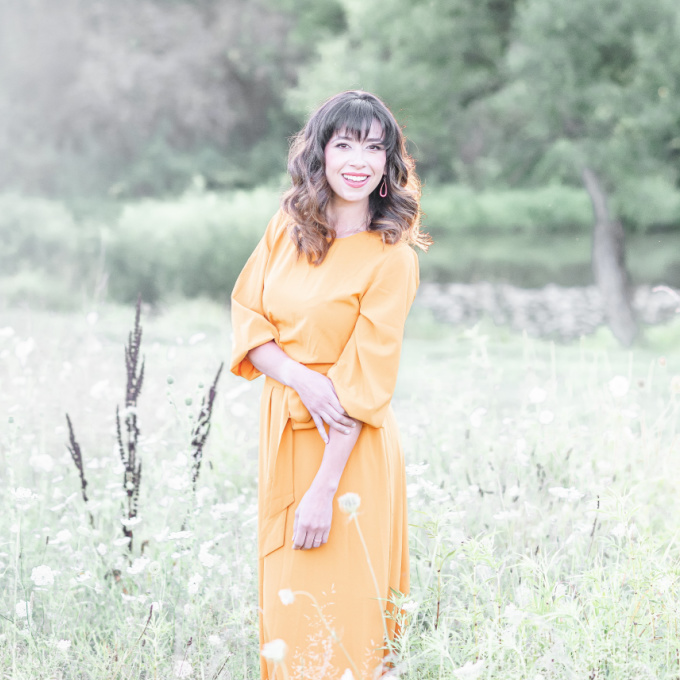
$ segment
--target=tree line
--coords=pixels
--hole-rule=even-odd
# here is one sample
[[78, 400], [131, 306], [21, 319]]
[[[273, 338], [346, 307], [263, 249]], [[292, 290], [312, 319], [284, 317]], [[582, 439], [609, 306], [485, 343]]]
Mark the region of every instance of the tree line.
[[680, 5], [674, 0], [524, 0], [382, 0], [378, 3], [337, 0], [65, 0], [10, 0], [0, 7], [0, 187], [50, 195], [106, 195], [128, 197], [169, 194], [183, 189], [194, 177], [217, 189], [250, 187], [275, 180], [285, 172], [287, 138], [299, 128], [308, 110], [339, 89], [364, 88], [382, 96], [405, 126], [422, 175], [430, 183], [460, 183], [480, 189], [542, 186], [552, 183], [581, 184], [583, 169], [589, 168], [618, 205], [635, 204], [625, 212], [643, 224], [674, 224], [680, 211], [680, 51]]

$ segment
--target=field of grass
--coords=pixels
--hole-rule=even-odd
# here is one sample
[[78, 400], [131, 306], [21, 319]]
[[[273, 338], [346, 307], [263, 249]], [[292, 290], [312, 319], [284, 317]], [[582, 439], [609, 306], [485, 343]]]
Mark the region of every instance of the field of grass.
[[[675, 678], [680, 677], [680, 493], [680, 322], [648, 330], [645, 345], [628, 352], [618, 348], [606, 330], [571, 345], [556, 345], [519, 336], [484, 322], [472, 328], [443, 328], [416, 306], [409, 321], [395, 402], [408, 464], [413, 591], [404, 606], [410, 614], [395, 675], [410, 680], [472, 679]], [[124, 345], [134, 317], [132, 308], [107, 306], [62, 315], [5, 308], [0, 330], [0, 677], [22, 680], [149, 678], [253, 679], [258, 677], [255, 540], [258, 385], [223, 374], [196, 491], [191, 486], [190, 434], [204, 394], [229, 350], [228, 310], [213, 303], [193, 302], [141, 314], [146, 372], [138, 410], [142, 472], [138, 522], [129, 528], [134, 534], [131, 556], [123, 532], [123, 470], [115, 445], [115, 407], [124, 405]], [[82, 451], [89, 503], [83, 503], [78, 473], [67, 450], [66, 411], [70, 415]]]

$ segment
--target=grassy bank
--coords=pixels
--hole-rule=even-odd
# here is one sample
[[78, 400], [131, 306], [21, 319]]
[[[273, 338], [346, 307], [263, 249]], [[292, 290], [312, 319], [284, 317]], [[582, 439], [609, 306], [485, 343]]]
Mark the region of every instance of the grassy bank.
[[[680, 359], [677, 352], [677, 326], [651, 330], [646, 349], [619, 351], [606, 330], [570, 347], [532, 341], [485, 324], [466, 330], [441, 327], [416, 307], [408, 325], [399, 384], [394, 402], [409, 467], [412, 592], [407, 604], [411, 616], [403, 640], [402, 677], [412, 680], [479, 678], [670, 677], [677, 673], [679, 553], [674, 519], [680, 511], [677, 450], [680, 401]], [[188, 439], [203, 394], [219, 362], [229, 354], [229, 329], [225, 308], [208, 303], [186, 303], [142, 319], [147, 372], [139, 404], [140, 454], [144, 466], [133, 553], [129, 556], [121, 527], [122, 468], [114, 448], [113, 411], [123, 400], [124, 376], [122, 346], [132, 322], [132, 309], [107, 306], [73, 315], [6, 310], [0, 335], [0, 408], [6, 424], [0, 433], [0, 472], [3, 480], [0, 563], [4, 586], [0, 591], [0, 665], [19, 680], [40, 677], [79, 678], [174, 677], [258, 678], [255, 533], [258, 387], [224, 374], [196, 492], [191, 491]], [[64, 410], [70, 413], [81, 444], [90, 502], [83, 504], [78, 475], [65, 446]]]

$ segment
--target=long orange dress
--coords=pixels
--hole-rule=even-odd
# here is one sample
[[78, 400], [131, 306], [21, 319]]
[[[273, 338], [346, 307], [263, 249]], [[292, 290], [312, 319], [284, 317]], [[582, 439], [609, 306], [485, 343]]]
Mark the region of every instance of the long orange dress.
[[[390, 402], [396, 382], [404, 324], [419, 283], [417, 255], [407, 243], [385, 244], [377, 233], [365, 232], [335, 240], [321, 266], [310, 265], [303, 254], [299, 258], [288, 232], [288, 217], [279, 210], [239, 276], [232, 294], [233, 342], [231, 372], [250, 380], [260, 375], [247, 358], [247, 351], [273, 339], [293, 359], [330, 377], [345, 412], [364, 423], [341, 479], [336, 497], [352, 491], [362, 497], [358, 517], [378, 585], [378, 594], [356, 526], [335, 504], [328, 543], [316, 549], [292, 550], [293, 523], [297, 505], [313, 480], [324, 454], [324, 444], [297, 392], [266, 376], [261, 400], [260, 427], [258, 540], [259, 564], [260, 643], [282, 638], [288, 647], [285, 663], [290, 680], [338, 680], [349, 667], [357, 680], [374, 679], [384, 653], [383, 613], [393, 590], [405, 593], [409, 590], [408, 536], [404, 460], [395, 417]], [[282, 680], [283, 672], [277, 665], [262, 658], [262, 680]], [[278, 595], [283, 588], [296, 592], [295, 601], [285, 606]], [[394, 636], [394, 620], [387, 619], [388, 635]]]

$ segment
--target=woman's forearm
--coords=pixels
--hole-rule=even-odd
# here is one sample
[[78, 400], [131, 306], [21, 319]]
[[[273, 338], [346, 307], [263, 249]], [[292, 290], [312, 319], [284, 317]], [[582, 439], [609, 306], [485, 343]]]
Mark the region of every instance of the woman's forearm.
[[295, 378], [300, 370], [304, 368], [301, 364], [290, 357], [277, 345], [275, 341], [272, 340], [268, 342], [252, 349], [248, 353], [248, 358], [255, 368], [266, 375], [283, 384], [294, 388]]
[[348, 434], [333, 429], [329, 429], [329, 440], [325, 447], [322, 462], [312, 483], [312, 488], [317, 488], [319, 491], [334, 495], [337, 489], [348, 460], [361, 431], [363, 423], [354, 419], [355, 427], [351, 428]]

